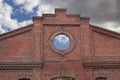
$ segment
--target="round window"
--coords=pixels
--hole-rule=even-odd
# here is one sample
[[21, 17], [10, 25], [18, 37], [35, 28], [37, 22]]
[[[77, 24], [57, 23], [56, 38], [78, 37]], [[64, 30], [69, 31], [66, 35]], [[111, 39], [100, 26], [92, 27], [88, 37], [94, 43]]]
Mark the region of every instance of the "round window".
[[56, 49], [57, 48], [59, 50], [64, 50], [68, 49], [70, 45], [70, 41], [69, 37], [63, 34], [58, 34], [60, 35], [55, 36], [53, 42], [53, 43]]

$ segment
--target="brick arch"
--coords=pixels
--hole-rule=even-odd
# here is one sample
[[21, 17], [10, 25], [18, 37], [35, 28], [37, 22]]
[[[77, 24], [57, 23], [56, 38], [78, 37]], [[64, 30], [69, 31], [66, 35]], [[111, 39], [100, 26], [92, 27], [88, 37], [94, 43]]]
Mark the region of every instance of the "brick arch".
[[30, 80], [30, 78], [20, 78], [17, 80]]
[[72, 77], [62, 76], [60, 77], [55, 77], [50, 80], [74, 80], [76, 79]]
[[105, 77], [96, 77], [96, 79], [94, 80], [107, 80], [107, 78]]

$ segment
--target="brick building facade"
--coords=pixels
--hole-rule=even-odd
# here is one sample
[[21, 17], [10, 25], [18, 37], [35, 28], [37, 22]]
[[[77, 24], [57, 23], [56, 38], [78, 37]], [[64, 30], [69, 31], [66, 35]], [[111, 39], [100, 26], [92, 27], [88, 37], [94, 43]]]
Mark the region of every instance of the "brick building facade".
[[[103, 29], [94, 25], [89, 24], [89, 17], [80, 17], [80, 15], [76, 14], [66, 14], [66, 9], [55, 9], [55, 14], [43, 14], [42, 17], [37, 16], [33, 17], [33, 24], [7, 33], [3, 34], [0, 35], [0, 80], [119, 80], [120, 78], [120, 34], [118, 33]], [[60, 50], [55, 47], [53, 43], [54, 38], [58, 35], [61, 35], [59, 34], [63, 34], [69, 37], [70, 40], [70, 44], [68, 48], [64, 50]]]

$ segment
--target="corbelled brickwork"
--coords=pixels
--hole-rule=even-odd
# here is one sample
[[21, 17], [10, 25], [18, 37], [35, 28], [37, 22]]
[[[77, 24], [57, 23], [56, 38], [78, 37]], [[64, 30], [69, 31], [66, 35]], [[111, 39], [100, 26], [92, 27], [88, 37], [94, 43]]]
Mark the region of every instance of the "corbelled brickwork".
[[[41, 17], [37, 16], [33, 17], [33, 24], [10, 32], [3, 34], [0, 35], [0, 80], [32, 80], [54, 80], [58, 78], [62, 78], [76, 80], [94, 80], [98, 79], [119, 80], [120, 74], [119, 68], [120, 60], [120, 34], [104, 29], [98, 27], [90, 24], [89, 23], [90, 18], [88, 17], [82, 17], [78, 14], [66, 14], [66, 9], [55, 9], [55, 14], [43, 14]], [[64, 50], [58, 50], [53, 44], [53, 40], [58, 34], [63, 34], [68, 36], [70, 39], [70, 45], [68, 49]]]

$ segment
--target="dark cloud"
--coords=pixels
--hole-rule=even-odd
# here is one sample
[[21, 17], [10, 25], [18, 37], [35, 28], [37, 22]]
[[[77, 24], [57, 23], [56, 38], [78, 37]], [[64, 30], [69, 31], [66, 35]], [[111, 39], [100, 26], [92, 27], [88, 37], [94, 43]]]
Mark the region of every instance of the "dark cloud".
[[91, 17], [91, 23], [99, 24], [103, 24], [107, 22], [113, 22], [117, 23], [116, 25], [119, 26], [118, 24], [119, 24], [120, 18], [120, 9], [119, 11], [120, 4], [120, 0], [44, 0], [43, 3], [43, 4], [47, 4], [50, 5], [54, 8], [67, 8], [68, 13], [74, 13], [81, 14], [81, 16], [87, 16]]

